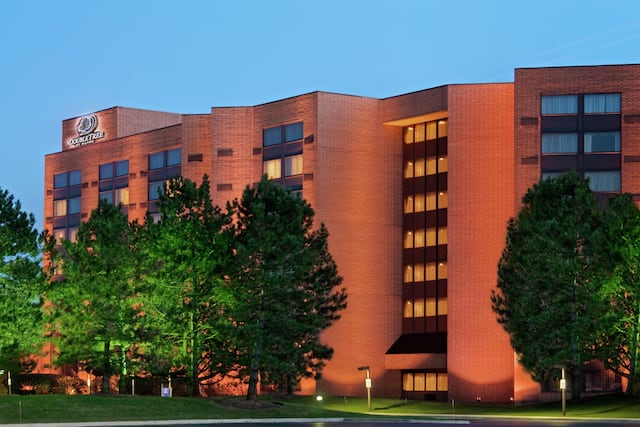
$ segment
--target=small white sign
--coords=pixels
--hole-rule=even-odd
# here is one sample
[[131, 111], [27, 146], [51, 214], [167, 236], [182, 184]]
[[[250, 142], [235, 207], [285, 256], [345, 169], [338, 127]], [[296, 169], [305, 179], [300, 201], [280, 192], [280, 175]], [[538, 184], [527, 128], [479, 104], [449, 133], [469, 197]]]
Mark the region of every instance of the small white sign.
[[365, 384], [366, 388], [371, 388], [372, 386], [372, 382], [370, 378], [366, 378], [365, 380]]
[[560, 388], [561, 390], [565, 390], [566, 388], [566, 381], [565, 379], [561, 379], [560, 382]]

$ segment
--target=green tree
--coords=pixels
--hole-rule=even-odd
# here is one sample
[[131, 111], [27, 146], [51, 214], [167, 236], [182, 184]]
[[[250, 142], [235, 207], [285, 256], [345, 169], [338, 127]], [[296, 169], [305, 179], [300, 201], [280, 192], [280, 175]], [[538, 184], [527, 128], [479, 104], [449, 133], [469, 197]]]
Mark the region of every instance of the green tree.
[[134, 298], [138, 292], [138, 268], [136, 245], [137, 224], [129, 222], [119, 207], [101, 199], [98, 206], [92, 213], [90, 219], [80, 225], [75, 242], [64, 240], [61, 249], [53, 252], [53, 262], [63, 270], [63, 275], [51, 283], [47, 296], [51, 303], [51, 321], [59, 352], [57, 364], [83, 363], [88, 370], [102, 376], [102, 393], [109, 393], [109, 381], [113, 375], [120, 374], [123, 381], [126, 367], [126, 362], [135, 346], [138, 320], [141, 316], [141, 310]]
[[573, 171], [553, 179], [544, 179], [527, 192], [522, 201], [523, 205], [516, 218], [512, 218], [508, 223], [506, 244], [499, 262], [497, 290], [491, 294], [492, 307], [499, 321], [510, 335], [512, 346], [519, 356], [521, 363], [537, 381], [546, 380], [560, 366], [567, 368], [572, 378], [572, 391], [575, 397], [580, 396], [583, 362], [591, 360], [597, 322], [602, 306], [597, 303], [599, 269], [597, 255], [602, 242], [599, 214], [594, 195], [586, 182]]
[[[153, 264], [146, 267], [148, 287], [142, 299], [145, 312], [145, 329], [154, 336], [151, 354], [160, 362], [164, 362], [162, 369], [167, 375], [170, 369], [186, 370], [192, 395], [198, 395], [200, 383], [215, 376], [219, 369], [216, 357], [220, 347], [221, 335], [222, 310], [229, 300], [227, 287], [223, 279], [223, 268], [228, 262], [231, 247], [223, 230], [229, 222], [228, 217], [211, 204], [209, 178], [205, 175], [199, 188], [193, 181], [177, 177], [170, 180], [158, 203], [160, 217], [157, 222], [149, 218], [146, 225], [145, 258]], [[158, 370], [158, 364], [153, 369]]]
[[247, 399], [256, 399], [258, 382], [276, 385], [291, 391], [293, 385], [303, 377], [318, 377], [325, 360], [331, 357], [332, 349], [320, 342], [320, 333], [339, 317], [339, 311], [347, 306], [345, 289], [337, 289], [342, 280], [337, 273], [337, 268], [328, 250], [328, 233], [324, 225], [313, 231], [314, 212], [309, 204], [280, 185], [263, 178], [255, 188], [246, 187], [241, 200], [235, 200], [229, 208], [235, 213], [235, 270], [230, 276], [237, 306], [228, 315], [232, 319], [234, 352], [240, 373], [249, 377]]
[[607, 367], [629, 379], [627, 393], [634, 394], [638, 392], [638, 368], [640, 333], [640, 211], [629, 194], [624, 194], [613, 199], [605, 214], [604, 224], [607, 239], [602, 247], [602, 252], [610, 263], [607, 270], [613, 273], [602, 279], [601, 298], [607, 313], [599, 321], [600, 331], [596, 348], [597, 358], [604, 361]]
[[20, 202], [6, 190], [0, 189], [0, 368], [16, 370], [24, 357], [39, 351], [44, 330], [42, 326], [41, 297], [42, 285], [45, 281], [40, 264], [40, 250], [34, 216], [23, 211]]

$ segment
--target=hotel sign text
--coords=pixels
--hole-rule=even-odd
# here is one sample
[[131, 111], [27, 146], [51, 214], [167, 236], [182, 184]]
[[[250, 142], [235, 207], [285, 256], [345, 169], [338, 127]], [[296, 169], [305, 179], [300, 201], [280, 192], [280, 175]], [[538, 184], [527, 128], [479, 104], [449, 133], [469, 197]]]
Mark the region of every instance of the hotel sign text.
[[93, 114], [92, 115], [81, 117], [78, 122], [77, 126], [78, 136], [68, 140], [67, 144], [72, 147], [76, 147], [91, 143], [98, 139], [104, 138], [105, 134], [103, 130], [96, 130], [98, 125], [97, 115]]

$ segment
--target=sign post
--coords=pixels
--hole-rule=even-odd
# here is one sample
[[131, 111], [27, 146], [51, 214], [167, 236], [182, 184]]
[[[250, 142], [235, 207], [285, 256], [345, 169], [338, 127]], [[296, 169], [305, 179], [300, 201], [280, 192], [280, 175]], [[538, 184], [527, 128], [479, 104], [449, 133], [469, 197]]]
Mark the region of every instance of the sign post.
[[371, 411], [371, 395], [372, 379], [371, 379], [369, 366], [362, 366], [357, 368], [360, 371], [366, 371], [366, 373], [365, 386], [367, 390], [368, 410], [370, 413]]
[[562, 409], [562, 415], [565, 416], [566, 414], [566, 398], [565, 394], [566, 388], [565, 369], [563, 366], [561, 372], [560, 387], [561, 391]]

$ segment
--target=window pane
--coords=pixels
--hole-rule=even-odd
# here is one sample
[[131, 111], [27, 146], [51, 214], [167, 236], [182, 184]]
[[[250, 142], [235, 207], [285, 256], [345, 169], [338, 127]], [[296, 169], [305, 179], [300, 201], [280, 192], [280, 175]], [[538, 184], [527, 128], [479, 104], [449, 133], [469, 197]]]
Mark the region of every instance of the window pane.
[[404, 268], [403, 282], [406, 283], [412, 282], [413, 280], [413, 269], [411, 265], [406, 265]]
[[446, 373], [438, 373], [437, 376], [437, 390], [440, 391], [448, 391], [448, 374]]
[[438, 209], [444, 209], [448, 207], [448, 193], [446, 192], [439, 192], [438, 195]]
[[437, 303], [437, 314], [440, 315], [447, 315], [448, 311], [448, 306], [447, 299], [445, 298], [438, 298]]
[[577, 95], [561, 95], [559, 96], [542, 96], [541, 101], [541, 109], [543, 115], [562, 114], [577, 114], [578, 99]]
[[99, 198], [106, 201], [109, 203], [113, 203], [113, 193], [112, 191], [108, 191], [106, 192], [100, 193]]
[[438, 123], [438, 136], [439, 138], [446, 137], [448, 134], [448, 121], [446, 120], [439, 120]]
[[68, 186], [68, 180], [67, 182], [68, 175], [66, 172], [64, 173], [54, 175], [54, 188], [62, 188]]
[[409, 126], [409, 127], [404, 128], [404, 142], [405, 144], [409, 144], [414, 142], [414, 130], [413, 126]]
[[69, 186], [77, 185], [81, 184], [81, 171], [79, 170], [69, 171]]
[[303, 173], [303, 159], [302, 155], [298, 155], [285, 158], [285, 176], [299, 175]]
[[620, 132], [603, 132], [601, 133], [585, 133], [584, 138], [584, 152], [620, 152]]
[[406, 196], [404, 199], [404, 213], [412, 213], [413, 211], [413, 197], [411, 196]]
[[620, 180], [620, 171], [593, 171], [591, 172], [585, 172], [585, 178], [589, 178], [589, 185], [592, 191], [597, 192], [619, 192], [621, 187]]
[[426, 315], [427, 317], [431, 317], [436, 315], [436, 299], [434, 298], [427, 298], [426, 301]]
[[282, 129], [281, 125], [276, 127], [270, 128], [263, 130], [263, 146], [267, 146], [276, 145], [282, 143]]
[[438, 231], [438, 244], [441, 245], [447, 244], [447, 228], [445, 227], [441, 227]]
[[414, 212], [423, 212], [425, 209], [425, 195], [421, 194], [418, 194], [414, 196]]
[[578, 135], [575, 133], [543, 133], [541, 138], [542, 142], [542, 153], [576, 153], [578, 146]]
[[434, 193], [428, 193], [426, 196], [426, 209], [427, 211], [431, 211], [436, 210], [437, 206], [436, 205], [436, 194]]
[[68, 240], [72, 241], [70, 242], [75, 242], [77, 239], [78, 227], [70, 227], [68, 230]]
[[435, 140], [437, 137], [437, 122], [430, 122], [426, 124], [426, 139], [429, 140]]
[[57, 244], [61, 244], [62, 242], [62, 240], [66, 239], [66, 229], [54, 229], [53, 231], [53, 235]]
[[413, 375], [410, 373], [403, 373], [403, 391], [413, 391]]
[[99, 166], [99, 178], [100, 180], [112, 178], [113, 176], [113, 164], [111, 163], [107, 163], [109, 164], [104, 164]]
[[426, 230], [426, 245], [430, 247], [431, 246], [435, 246], [436, 244], [436, 232], [435, 228], [430, 228]]
[[443, 262], [440, 262], [438, 265], [438, 279], [446, 279], [448, 276], [448, 270], [447, 263]]
[[413, 248], [413, 233], [410, 231], [406, 231], [404, 235], [404, 248]]
[[167, 166], [172, 166], [181, 164], [181, 149], [175, 149], [167, 151]]
[[425, 385], [425, 374], [423, 373], [415, 373], [414, 376], [414, 391], [424, 391], [426, 390]]
[[54, 201], [54, 216], [56, 217], [65, 216], [67, 213], [67, 201], [68, 200], [65, 199], [61, 200]]
[[81, 207], [81, 201], [80, 197], [75, 197], [77, 198], [70, 198], [68, 201], [68, 212], [69, 214], [73, 214], [80, 213]]
[[585, 113], [619, 113], [621, 110], [621, 98], [619, 93], [611, 93], [609, 94], [590, 94], [584, 96], [584, 109]]
[[405, 318], [409, 318], [413, 317], [413, 306], [411, 301], [407, 300], [404, 305], [403, 316]]
[[439, 157], [438, 162], [438, 172], [440, 173], [448, 171], [448, 162], [447, 157], [442, 156], [444, 157]]
[[425, 306], [424, 299], [417, 299], [415, 300], [414, 301], [414, 317], [424, 317], [425, 315]]
[[129, 203], [129, 189], [127, 188], [122, 188], [114, 191], [114, 204], [118, 204], [121, 203], [124, 205], [128, 205]]
[[414, 175], [414, 166], [413, 162], [409, 161], [405, 163], [404, 172], [404, 178], [412, 178]]
[[420, 177], [425, 175], [425, 160], [424, 158], [420, 158], [415, 161], [415, 177]]
[[161, 181], [157, 182], [149, 183], [149, 192], [148, 196], [149, 200], [156, 200], [159, 198], [159, 194], [163, 194], [164, 192], [164, 181]]
[[437, 389], [437, 374], [435, 373], [427, 373], [426, 376], [426, 391], [436, 391]]
[[303, 122], [291, 124], [285, 127], [285, 142], [297, 141], [303, 138]]
[[413, 273], [414, 273], [413, 277], [413, 281], [416, 282], [421, 282], [425, 280], [425, 275], [424, 277], [425, 272], [423, 264], [414, 264], [413, 269]]
[[428, 263], [426, 267], [426, 280], [430, 281], [435, 280], [436, 280], [436, 270], [435, 263]]
[[425, 124], [424, 123], [415, 125], [415, 142], [420, 142], [425, 141]]
[[122, 161], [116, 162], [116, 176], [124, 176], [129, 174], [129, 162], [128, 160], [124, 160]]
[[428, 175], [432, 175], [436, 174], [436, 158], [434, 157], [428, 157], [426, 161], [426, 174]]
[[281, 159], [275, 159], [273, 160], [264, 161], [263, 166], [263, 173], [266, 174], [268, 179], [277, 179], [281, 177]]
[[150, 170], [163, 168], [165, 167], [165, 154], [164, 152], [160, 152], [158, 153], [154, 153], [149, 155], [149, 168]]
[[424, 230], [416, 230], [415, 233], [414, 246], [417, 247], [424, 247], [425, 245], [425, 234]]

